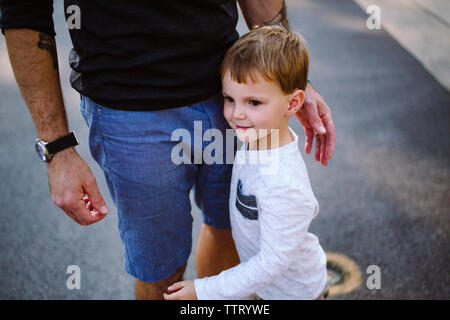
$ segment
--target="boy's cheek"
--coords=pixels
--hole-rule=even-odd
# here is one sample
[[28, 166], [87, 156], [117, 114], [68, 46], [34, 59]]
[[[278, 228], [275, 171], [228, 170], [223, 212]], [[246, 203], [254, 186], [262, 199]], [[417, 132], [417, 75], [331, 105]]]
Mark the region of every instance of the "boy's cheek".
[[224, 106], [223, 113], [224, 117], [230, 126], [231, 128], [232, 126], [232, 112], [233, 112], [232, 108], [231, 108], [225, 104]]

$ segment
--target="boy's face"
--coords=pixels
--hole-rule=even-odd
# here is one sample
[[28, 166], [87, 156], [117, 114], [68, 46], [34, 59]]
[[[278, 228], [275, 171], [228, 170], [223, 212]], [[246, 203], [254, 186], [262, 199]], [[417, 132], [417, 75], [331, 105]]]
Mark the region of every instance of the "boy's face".
[[238, 138], [244, 142], [251, 142], [263, 138], [271, 133], [271, 129], [278, 129], [281, 131], [287, 129], [289, 117], [297, 111], [301, 106], [303, 99], [297, 108], [292, 109], [291, 102], [293, 94], [286, 95], [276, 83], [267, 81], [258, 74], [256, 83], [248, 79], [247, 83], [239, 83], [231, 79], [229, 71], [227, 72], [222, 80], [222, 84], [224, 100], [224, 116], [228, 123], [235, 131]]

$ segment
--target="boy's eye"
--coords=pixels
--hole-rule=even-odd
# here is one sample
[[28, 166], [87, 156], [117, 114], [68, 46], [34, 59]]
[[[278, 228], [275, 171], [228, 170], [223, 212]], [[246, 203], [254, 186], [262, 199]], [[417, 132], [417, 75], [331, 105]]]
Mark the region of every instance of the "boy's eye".
[[224, 99], [226, 102], [230, 102], [231, 103], [235, 101], [230, 97], [225, 96]]
[[250, 102], [249, 100], [250, 104], [254, 106], [259, 106], [257, 105], [261, 104], [261, 102], [254, 100], [250, 100]]

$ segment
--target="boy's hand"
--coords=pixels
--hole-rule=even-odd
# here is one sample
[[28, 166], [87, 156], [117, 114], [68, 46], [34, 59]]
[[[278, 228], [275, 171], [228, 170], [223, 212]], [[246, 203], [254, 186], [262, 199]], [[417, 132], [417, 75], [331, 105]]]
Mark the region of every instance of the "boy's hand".
[[316, 139], [315, 159], [326, 166], [328, 162], [332, 157], [334, 151], [336, 136], [336, 132], [330, 109], [324, 100], [311, 85], [309, 82], [305, 90], [305, 99], [302, 107], [296, 114], [298, 119], [304, 127], [305, 137], [305, 153], [310, 154], [315, 137]]
[[163, 295], [165, 300], [196, 300], [198, 299], [196, 293], [194, 283], [195, 282], [191, 280], [188, 280], [184, 281], [178, 282], [168, 287], [168, 291], [173, 293], [168, 294], [164, 293]]

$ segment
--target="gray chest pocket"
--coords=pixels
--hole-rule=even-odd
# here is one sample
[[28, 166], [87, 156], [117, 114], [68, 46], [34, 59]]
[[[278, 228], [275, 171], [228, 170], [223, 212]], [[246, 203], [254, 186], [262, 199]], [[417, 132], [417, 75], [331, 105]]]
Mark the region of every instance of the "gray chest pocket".
[[243, 216], [248, 219], [253, 220], [257, 220], [258, 218], [258, 211], [257, 207], [256, 198], [254, 195], [245, 195], [242, 191], [242, 182], [239, 178], [237, 186], [236, 203], [235, 202], [236, 207]]

